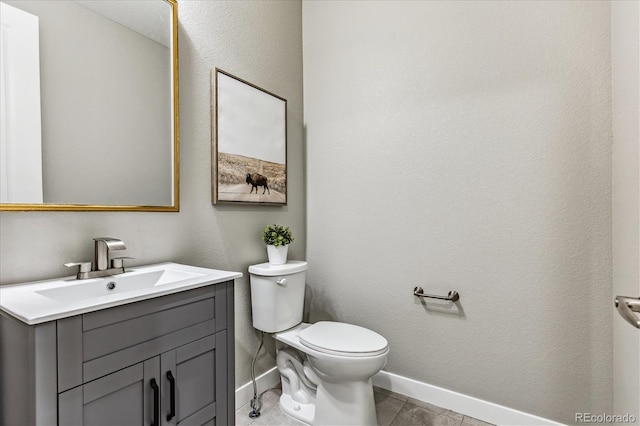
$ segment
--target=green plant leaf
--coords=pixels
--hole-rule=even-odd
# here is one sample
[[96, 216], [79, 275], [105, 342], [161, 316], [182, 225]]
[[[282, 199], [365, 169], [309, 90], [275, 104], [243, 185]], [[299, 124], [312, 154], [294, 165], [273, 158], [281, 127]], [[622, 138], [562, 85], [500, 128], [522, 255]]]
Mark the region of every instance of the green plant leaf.
[[289, 227], [285, 227], [281, 225], [273, 224], [265, 227], [263, 233], [263, 240], [267, 245], [282, 246], [289, 244], [294, 240], [293, 234]]

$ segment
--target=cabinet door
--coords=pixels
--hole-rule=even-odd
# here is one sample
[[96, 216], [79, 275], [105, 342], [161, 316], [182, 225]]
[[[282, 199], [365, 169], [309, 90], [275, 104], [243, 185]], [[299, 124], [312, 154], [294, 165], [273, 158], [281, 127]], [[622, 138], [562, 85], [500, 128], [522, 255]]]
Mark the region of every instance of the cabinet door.
[[[80, 386], [59, 394], [59, 425], [66, 425], [160, 425], [159, 419], [160, 411], [160, 379], [159, 375], [160, 361], [158, 356], [142, 363], [139, 363]], [[151, 383], [155, 384], [156, 391]]]
[[162, 397], [162, 416], [163, 425], [227, 425], [227, 410], [226, 331], [222, 331], [212, 335], [198, 340], [161, 355]]

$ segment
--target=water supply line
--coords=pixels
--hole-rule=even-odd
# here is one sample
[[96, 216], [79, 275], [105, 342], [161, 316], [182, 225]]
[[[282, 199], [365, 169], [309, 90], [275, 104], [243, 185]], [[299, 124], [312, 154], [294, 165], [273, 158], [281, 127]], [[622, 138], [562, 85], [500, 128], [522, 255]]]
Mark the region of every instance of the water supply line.
[[264, 333], [265, 332], [261, 331], [260, 343], [252, 361], [251, 373], [254, 395], [253, 393], [253, 398], [250, 403], [252, 410], [249, 414], [250, 418], [254, 419], [260, 416], [260, 404], [257, 393], [257, 388], [255, 374], [255, 364], [260, 351], [263, 345], [264, 339]]

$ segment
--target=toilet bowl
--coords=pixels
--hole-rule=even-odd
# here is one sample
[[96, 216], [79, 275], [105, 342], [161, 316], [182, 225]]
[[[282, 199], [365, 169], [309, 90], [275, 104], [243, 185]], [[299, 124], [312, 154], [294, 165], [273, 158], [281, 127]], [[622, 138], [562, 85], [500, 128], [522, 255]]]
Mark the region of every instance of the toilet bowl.
[[302, 315], [307, 262], [294, 261], [284, 265], [261, 264], [250, 266], [253, 322], [254, 328], [275, 334], [277, 354], [276, 360], [282, 383], [281, 409], [290, 416], [311, 425], [373, 425], [377, 424], [371, 377], [384, 367], [389, 351], [387, 340], [379, 334], [366, 328], [351, 324], [329, 321], [323, 321], [312, 324], [302, 323]]
[[[319, 322], [314, 324], [303, 323], [291, 329], [275, 334], [275, 338], [279, 343], [277, 359], [279, 367], [284, 354], [290, 354], [292, 348], [305, 356], [302, 370], [308, 379], [316, 386], [314, 398], [308, 403], [316, 407], [308, 407], [292, 397], [284, 396], [288, 393], [293, 394], [299, 389], [289, 383], [286, 390], [283, 382], [283, 398], [281, 398], [281, 407], [284, 412], [309, 424], [326, 425], [377, 425], [371, 377], [384, 367], [389, 350], [386, 339], [371, 330], [353, 325], [339, 322]], [[360, 339], [361, 346], [358, 351], [348, 345], [343, 346], [341, 351], [340, 343], [346, 343], [351, 338]], [[332, 336], [338, 339], [330, 339], [330, 333], [336, 333]]]

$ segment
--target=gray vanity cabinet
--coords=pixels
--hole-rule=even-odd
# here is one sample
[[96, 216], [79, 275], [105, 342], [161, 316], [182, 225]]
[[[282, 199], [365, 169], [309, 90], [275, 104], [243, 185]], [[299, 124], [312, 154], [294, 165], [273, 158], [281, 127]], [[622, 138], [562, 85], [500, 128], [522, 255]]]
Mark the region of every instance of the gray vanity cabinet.
[[[165, 398], [163, 406], [170, 408], [174, 406], [173, 414], [178, 425], [207, 424], [216, 425], [216, 405], [224, 407], [226, 403], [226, 380], [215, 380], [218, 375], [226, 376], [226, 332], [222, 331], [215, 336], [210, 336], [161, 355], [162, 387], [162, 394]], [[173, 385], [169, 374], [173, 376]]]
[[[5, 315], [0, 318], [0, 325], [10, 334], [2, 336], [2, 354], [12, 352], [6, 338], [18, 340], [32, 334], [34, 341], [27, 341], [22, 349], [35, 348], [35, 360], [12, 366], [22, 370], [14, 374], [3, 375], [0, 399], [0, 424], [119, 425], [224, 425], [232, 423], [234, 418], [233, 281], [66, 318], [42, 325], [26, 326]], [[5, 392], [11, 389], [5, 378], [21, 388], [18, 393], [27, 400], [12, 408]], [[13, 367], [0, 357], [2, 373]], [[20, 337], [19, 330], [25, 331], [27, 335]], [[46, 374], [51, 367], [56, 374]], [[16, 352], [11, 359], [19, 359]], [[39, 332], [45, 338], [38, 339]]]
[[[216, 416], [216, 404], [224, 408], [226, 399], [226, 331], [221, 331], [140, 363], [136, 364], [60, 394], [58, 399], [59, 425], [107, 425], [116, 426], [185, 424], [186, 425], [215, 425], [217, 417], [227, 416]], [[215, 378], [220, 375], [224, 376], [221, 380]]]
[[139, 363], [86, 384], [61, 393], [58, 398], [58, 424], [63, 425], [149, 425], [154, 422], [153, 403], [153, 391], [149, 385], [152, 380], [159, 384], [159, 367], [157, 358]]

